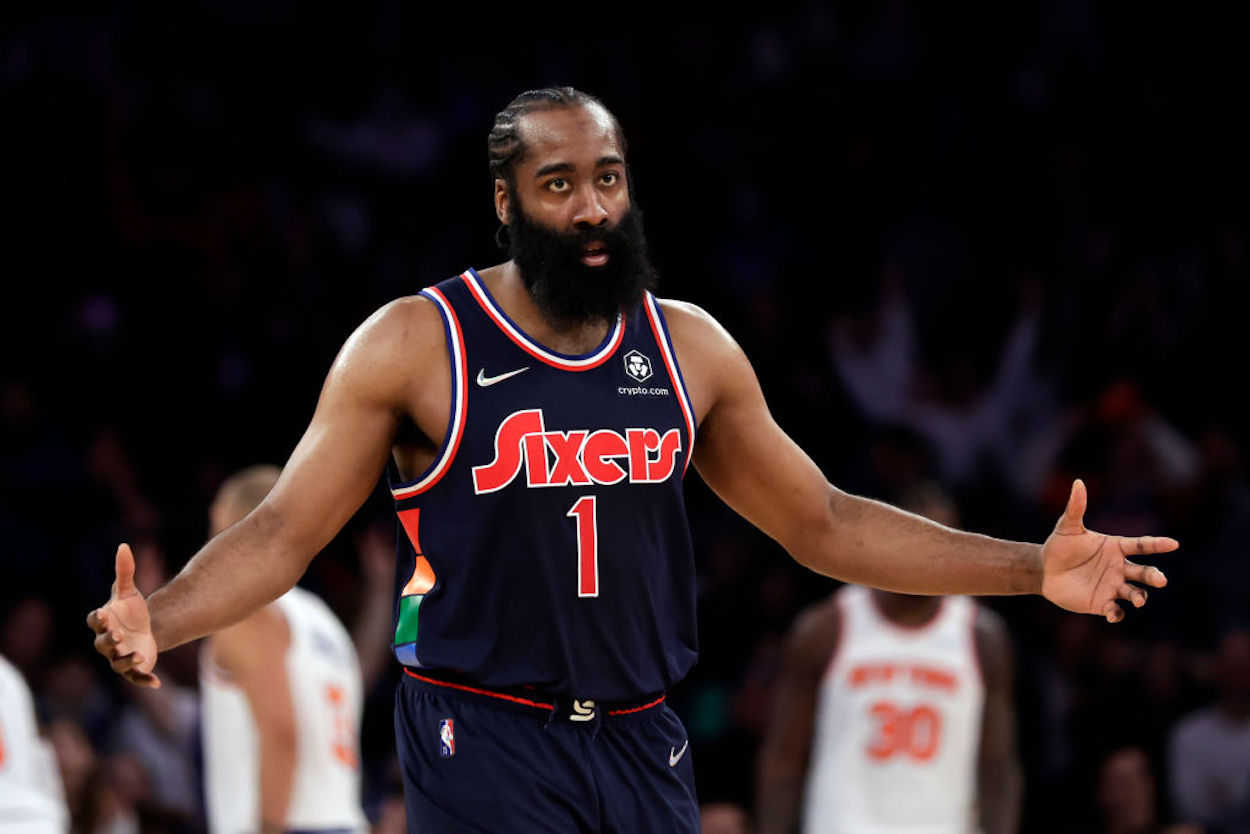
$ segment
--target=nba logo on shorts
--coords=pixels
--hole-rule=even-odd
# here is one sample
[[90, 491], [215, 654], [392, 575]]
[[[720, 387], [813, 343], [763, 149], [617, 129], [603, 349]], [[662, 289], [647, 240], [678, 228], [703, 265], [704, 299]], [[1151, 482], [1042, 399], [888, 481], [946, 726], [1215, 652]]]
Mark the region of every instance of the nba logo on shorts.
[[440, 752], [441, 757], [453, 757], [455, 753], [454, 719], [442, 719], [439, 726]]

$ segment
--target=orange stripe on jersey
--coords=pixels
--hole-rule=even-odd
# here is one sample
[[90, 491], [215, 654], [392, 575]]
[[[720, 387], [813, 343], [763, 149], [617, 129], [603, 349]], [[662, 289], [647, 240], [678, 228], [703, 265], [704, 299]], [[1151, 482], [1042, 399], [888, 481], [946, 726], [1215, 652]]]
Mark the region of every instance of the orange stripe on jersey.
[[426, 593], [435, 585], [436, 577], [426, 556], [418, 555], [415, 561], [413, 574], [402, 590], [402, 596], [420, 595]]
[[419, 538], [419, 523], [420, 507], [397, 512], [399, 518], [416, 554], [415, 564], [413, 574], [403, 588], [401, 595], [407, 596], [427, 593], [435, 584], [436, 576], [428, 560], [422, 553]]

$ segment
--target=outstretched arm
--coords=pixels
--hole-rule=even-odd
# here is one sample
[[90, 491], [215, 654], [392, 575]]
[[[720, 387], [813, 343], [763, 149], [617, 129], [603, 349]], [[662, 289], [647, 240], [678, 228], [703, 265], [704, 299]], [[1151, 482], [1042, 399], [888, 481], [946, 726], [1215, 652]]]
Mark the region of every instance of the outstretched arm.
[[1115, 600], [1123, 599], [1139, 607], [1146, 602], [1146, 591], [1130, 582], [1161, 588], [1167, 581], [1157, 568], [1133, 564], [1127, 557], [1169, 552], [1178, 546], [1173, 539], [1153, 537], [1124, 538], [1095, 533], [1084, 528], [1085, 489], [1076, 481], [1067, 509], [1044, 545], [1008, 541], [954, 530], [883, 503], [845, 493], [830, 484], [809, 457], [778, 427], [768, 410], [756, 376], [742, 351], [716, 322], [694, 306], [666, 301], [663, 306], [700, 424], [694, 460], [701, 476], [727, 504], [778, 542], [798, 561], [818, 573], [891, 591], [918, 594], [1007, 594], [1040, 593], [1067, 610], [1101, 615], [1114, 622], [1124, 617]]
[[[243, 619], [293, 586], [312, 559], [354, 514], [375, 487], [403, 416], [439, 385], [437, 373], [447, 374], [441, 320], [432, 305], [422, 299], [406, 299], [389, 304], [364, 323], [344, 345], [329, 373], [311, 423], [290, 458], [274, 488], [255, 510], [206, 544], [173, 580], [145, 600], [133, 587], [133, 560], [125, 544], [118, 550], [117, 579], [110, 602], [88, 615], [88, 624], [97, 635], [95, 649], [110, 659], [113, 669], [139, 685], [160, 685], [152, 672], [157, 652], [193, 640]], [[414, 355], [431, 361], [413, 362]]]

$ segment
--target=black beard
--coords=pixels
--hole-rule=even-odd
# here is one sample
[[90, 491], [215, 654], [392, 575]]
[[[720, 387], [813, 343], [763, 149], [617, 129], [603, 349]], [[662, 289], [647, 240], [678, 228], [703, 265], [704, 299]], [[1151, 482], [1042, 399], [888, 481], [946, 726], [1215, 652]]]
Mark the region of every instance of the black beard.
[[[521, 278], [544, 317], [555, 326], [566, 327], [601, 321], [611, 322], [621, 310], [631, 310], [641, 302], [644, 291], [655, 291], [658, 277], [646, 254], [646, 243], [640, 211], [632, 205], [618, 224], [562, 233], [550, 229], [528, 218], [513, 195], [513, 221], [508, 227], [509, 254], [520, 270]], [[598, 267], [587, 266], [581, 260], [585, 247], [592, 243], [603, 244], [609, 256], [606, 264]]]

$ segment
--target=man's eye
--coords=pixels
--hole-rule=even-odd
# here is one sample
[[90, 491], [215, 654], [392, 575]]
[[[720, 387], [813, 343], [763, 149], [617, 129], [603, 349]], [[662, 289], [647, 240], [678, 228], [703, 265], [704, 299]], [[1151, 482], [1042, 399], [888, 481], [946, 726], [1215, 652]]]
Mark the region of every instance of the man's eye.
[[609, 186], [616, 184], [619, 179], [617, 172], [609, 171], [611, 172], [605, 172], [602, 176], [602, 183]]
[[568, 181], [563, 178], [555, 178], [549, 182], [547, 186], [549, 190], [557, 192], [566, 190], [568, 186]]

